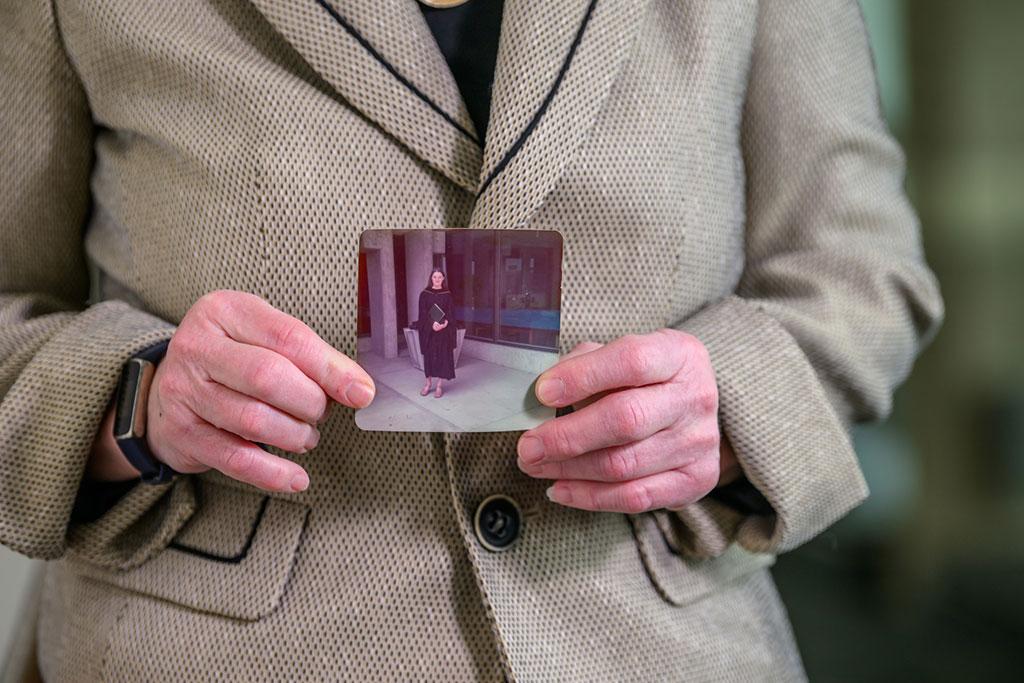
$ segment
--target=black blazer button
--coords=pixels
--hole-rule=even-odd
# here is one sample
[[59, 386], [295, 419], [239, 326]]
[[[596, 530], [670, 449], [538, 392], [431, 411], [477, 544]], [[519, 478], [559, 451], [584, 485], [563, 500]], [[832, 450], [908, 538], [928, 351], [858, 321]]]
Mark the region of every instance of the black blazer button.
[[474, 529], [477, 537], [482, 546], [491, 551], [499, 551], [506, 550], [519, 536], [522, 526], [522, 518], [519, 506], [514, 499], [502, 494], [493, 494], [484, 499], [478, 506], [474, 518]]

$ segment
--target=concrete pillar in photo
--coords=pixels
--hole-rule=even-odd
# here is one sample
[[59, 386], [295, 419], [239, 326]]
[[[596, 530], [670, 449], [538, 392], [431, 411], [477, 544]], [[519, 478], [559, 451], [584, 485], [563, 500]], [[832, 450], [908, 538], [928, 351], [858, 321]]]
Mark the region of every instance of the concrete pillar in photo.
[[408, 320], [402, 322], [407, 328], [418, 316], [419, 294], [427, 286], [428, 280], [433, 264], [433, 254], [434, 250], [432, 234], [433, 230], [412, 230], [404, 234], [406, 274], [406, 289]]
[[439, 255], [438, 262], [443, 270], [447, 273], [446, 254], [446, 230], [431, 230], [433, 241], [433, 253]]
[[395, 358], [398, 354], [398, 330], [396, 317], [396, 302], [393, 236], [391, 231], [373, 231], [364, 235], [362, 244], [366, 257], [371, 326], [371, 350], [385, 358]]

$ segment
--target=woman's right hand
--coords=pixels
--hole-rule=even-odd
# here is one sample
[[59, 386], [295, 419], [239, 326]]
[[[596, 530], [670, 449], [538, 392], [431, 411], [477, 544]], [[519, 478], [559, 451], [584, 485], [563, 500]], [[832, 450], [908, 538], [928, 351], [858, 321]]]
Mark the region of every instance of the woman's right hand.
[[234, 290], [217, 290], [200, 297], [185, 315], [171, 339], [165, 357], [158, 363], [148, 398], [146, 440], [154, 456], [181, 473], [199, 473], [213, 468], [228, 476], [268, 491], [302, 491], [309, 485], [308, 475], [300, 465], [267, 452], [253, 442], [275, 446], [287, 451], [304, 453], [316, 446], [319, 439], [318, 425], [325, 418], [331, 399], [357, 409], [370, 403], [375, 393], [374, 381], [358, 364], [326, 343], [303, 322], [278, 310], [256, 295]]

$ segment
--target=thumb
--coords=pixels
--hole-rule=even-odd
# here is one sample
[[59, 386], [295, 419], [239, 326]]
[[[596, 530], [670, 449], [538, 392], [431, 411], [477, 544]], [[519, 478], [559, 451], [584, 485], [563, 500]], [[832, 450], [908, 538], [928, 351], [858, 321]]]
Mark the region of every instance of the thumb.
[[584, 341], [577, 344], [564, 356], [562, 356], [560, 360], [577, 356], [600, 348], [605, 344], [587, 340], [589, 341]]
[[[587, 340], [577, 344], [566, 354], [559, 359], [559, 361], [581, 355], [595, 350], [601, 348], [605, 344]], [[556, 417], [577, 410], [579, 410], [603, 397], [608, 392], [601, 393], [587, 397], [568, 406], [561, 407], [556, 410]]]

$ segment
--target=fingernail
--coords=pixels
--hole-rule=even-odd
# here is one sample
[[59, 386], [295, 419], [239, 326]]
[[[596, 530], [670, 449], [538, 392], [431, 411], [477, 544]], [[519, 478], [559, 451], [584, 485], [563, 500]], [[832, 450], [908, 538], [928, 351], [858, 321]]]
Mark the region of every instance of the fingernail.
[[556, 492], [556, 485], [554, 484], [547, 488], [545, 493], [549, 500], [564, 505], [570, 505], [572, 501], [572, 496], [570, 490], [564, 487]]
[[526, 436], [520, 439], [518, 446], [518, 455], [525, 465], [533, 465], [543, 459], [544, 451], [542, 441], [535, 437]]
[[565, 387], [562, 378], [545, 378], [538, 383], [537, 389], [537, 393], [540, 400], [546, 403], [552, 403], [557, 401], [563, 396]]
[[305, 445], [307, 451], [311, 450], [316, 447], [318, 443], [320, 438], [320, 434], [318, 430], [312, 429], [310, 434]]
[[346, 391], [346, 398], [349, 403], [361, 408], [369, 404], [372, 400], [374, 396], [374, 390], [366, 384], [357, 380], [351, 384]]
[[309, 477], [305, 472], [301, 472], [296, 474], [291, 481], [291, 487], [294, 492], [304, 491], [309, 486]]

